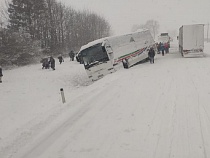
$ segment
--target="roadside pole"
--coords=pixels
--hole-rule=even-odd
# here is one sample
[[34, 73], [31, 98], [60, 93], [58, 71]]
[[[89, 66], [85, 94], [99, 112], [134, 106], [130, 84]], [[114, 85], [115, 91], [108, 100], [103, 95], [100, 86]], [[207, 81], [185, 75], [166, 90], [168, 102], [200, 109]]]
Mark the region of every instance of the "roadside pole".
[[208, 44], [208, 39], [209, 27], [209, 22], [207, 25], [207, 42]]
[[64, 92], [63, 88], [60, 89], [62, 100], [62, 102], [65, 103], [66, 102], [65, 99]]

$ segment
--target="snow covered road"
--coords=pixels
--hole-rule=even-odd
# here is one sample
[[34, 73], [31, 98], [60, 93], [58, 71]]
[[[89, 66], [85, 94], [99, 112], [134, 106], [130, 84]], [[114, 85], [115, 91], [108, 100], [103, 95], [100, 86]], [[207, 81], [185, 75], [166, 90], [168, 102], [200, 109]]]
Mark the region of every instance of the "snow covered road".
[[[210, 44], [206, 45], [206, 58], [182, 58], [177, 51], [177, 47], [174, 43], [170, 53], [163, 56], [156, 54], [155, 64], [145, 63], [137, 65], [127, 70], [125, 69], [107, 76], [96, 82], [92, 83], [88, 82], [87, 78], [82, 66], [75, 62], [65, 61], [64, 65], [57, 65], [56, 71], [40, 70], [40, 65], [35, 65], [5, 72], [4, 78], [0, 93], [1, 98], [0, 103], [0, 158], [114, 158], [182, 158], [206, 158], [210, 157], [210, 59]], [[55, 92], [61, 87], [63, 87], [66, 95], [67, 104], [61, 104], [59, 92]], [[17, 71], [23, 74], [27, 74], [24, 79], [17, 79], [15, 72]], [[31, 88], [28, 88], [27, 82], [30, 82]]]

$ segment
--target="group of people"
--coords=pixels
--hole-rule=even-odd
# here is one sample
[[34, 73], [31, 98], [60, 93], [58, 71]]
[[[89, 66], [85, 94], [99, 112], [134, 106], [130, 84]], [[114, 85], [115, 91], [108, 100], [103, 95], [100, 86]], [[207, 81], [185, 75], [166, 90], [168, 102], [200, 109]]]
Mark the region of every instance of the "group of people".
[[169, 53], [169, 50], [170, 46], [168, 42], [162, 43], [163, 42], [158, 42], [160, 43], [157, 43], [158, 54], [160, 54], [160, 52], [162, 52], [162, 56], [164, 56], [165, 53]]
[[[51, 69], [55, 70], [55, 60], [51, 55], [50, 57], [44, 58], [41, 60], [42, 65], [42, 69], [46, 69], [53, 68]], [[69, 54], [70, 60], [70, 61], [74, 61], [75, 53], [71, 50]], [[58, 60], [61, 65], [63, 61], [64, 63], [64, 59], [61, 54], [58, 56]]]
[[[160, 43], [162, 42], [156, 44], [158, 52], [159, 55], [161, 51], [162, 52], [162, 56], [164, 56], [165, 52], [168, 53], [169, 53], [169, 50], [170, 46], [168, 42], [164, 43]], [[150, 63], [153, 64], [154, 63], [155, 51], [153, 47], [151, 47], [148, 52], [148, 56], [150, 60]]]
[[[55, 70], [55, 60], [52, 56], [48, 56], [50, 57], [44, 58], [40, 61], [42, 64], [42, 69], [47, 69], [52, 68], [52, 70]], [[75, 55], [73, 51], [70, 51], [69, 55], [70, 57], [70, 61], [74, 61], [74, 59]], [[64, 60], [64, 59], [61, 54], [58, 56], [58, 60], [60, 64], [65, 61]], [[3, 75], [2, 71], [2, 67], [0, 65], [0, 83], [2, 83], [2, 79]]]
[[42, 69], [49, 69], [51, 67], [54, 71], [55, 69], [55, 59], [51, 56], [47, 58], [43, 58], [41, 61], [42, 65]]

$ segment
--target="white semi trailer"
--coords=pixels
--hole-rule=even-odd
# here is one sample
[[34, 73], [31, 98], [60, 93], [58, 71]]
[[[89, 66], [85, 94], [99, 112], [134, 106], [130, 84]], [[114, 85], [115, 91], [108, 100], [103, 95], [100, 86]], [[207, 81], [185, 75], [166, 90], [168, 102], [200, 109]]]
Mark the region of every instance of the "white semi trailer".
[[128, 68], [134, 65], [139, 62], [148, 58], [148, 49], [151, 47], [155, 47], [155, 42], [149, 30], [143, 30], [139, 31], [123, 35], [108, 37], [96, 40], [89, 43], [81, 47], [79, 54], [83, 61], [85, 69], [87, 73], [89, 78], [93, 81], [97, 80], [108, 74], [115, 72], [117, 69], [124, 66], [124, 68]]
[[164, 43], [162, 44], [168, 43], [170, 49], [170, 43], [171, 39], [169, 35], [167, 34], [169, 33], [161, 33], [159, 37], [158, 35], [158, 42]]
[[203, 53], [204, 47], [204, 24], [196, 24], [192, 25], [183, 25], [179, 30], [179, 50], [183, 57], [201, 57], [205, 54]]

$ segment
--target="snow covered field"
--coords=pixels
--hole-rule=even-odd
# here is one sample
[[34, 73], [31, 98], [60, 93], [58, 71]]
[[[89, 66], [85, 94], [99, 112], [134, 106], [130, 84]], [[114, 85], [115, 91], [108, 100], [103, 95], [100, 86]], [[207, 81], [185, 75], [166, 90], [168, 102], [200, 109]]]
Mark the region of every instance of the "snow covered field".
[[[182, 58], [177, 49], [177, 43], [173, 43], [170, 54], [163, 56], [156, 54], [155, 64], [146, 63], [137, 65], [127, 70], [125, 69], [120, 70], [93, 83], [89, 82], [83, 66], [75, 61], [71, 63], [68, 58], [60, 66], [56, 60], [56, 70], [42, 70], [40, 64], [22, 67], [11, 70], [3, 71], [3, 82], [0, 87], [0, 158], [116, 158], [206, 158], [210, 157], [210, 43], [205, 43], [205, 58]], [[66, 100], [64, 105], [61, 100], [60, 88], [64, 89]]]

